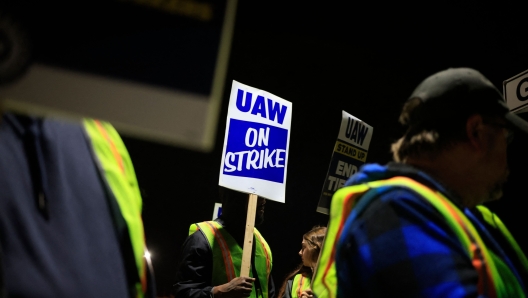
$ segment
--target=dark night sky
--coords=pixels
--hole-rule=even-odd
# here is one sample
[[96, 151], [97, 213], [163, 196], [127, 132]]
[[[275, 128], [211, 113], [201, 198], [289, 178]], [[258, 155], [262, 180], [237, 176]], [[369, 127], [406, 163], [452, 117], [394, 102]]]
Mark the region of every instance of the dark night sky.
[[[460, 1], [449, 4], [441, 2], [422, 2], [418, 7], [399, 3], [386, 4], [371, 0], [370, 5], [358, 0], [345, 6], [344, 2], [302, 1], [293, 4], [288, 1], [239, 1], [228, 69], [214, 150], [209, 153], [202, 153], [123, 136], [136, 170], [144, 201], [144, 221], [148, 248], [152, 253], [159, 294], [166, 294], [173, 281], [178, 253], [192, 223], [210, 219], [216, 197], [229, 94], [232, 80], [270, 92], [293, 103], [293, 111], [286, 188], [286, 204], [269, 201], [266, 206], [266, 222], [259, 229], [272, 248], [274, 261], [273, 276], [278, 287], [285, 274], [301, 261], [298, 256], [302, 234], [315, 225], [326, 225], [329, 217], [315, 212], [340, 124], [341, 109], [375, 127], [367, 162], [387, 163], [390, 159], [389, 145], [403, 133], [397, 123], [398, 114], [403, 103], [422, 79], [435, 72], [451, 67], [471, 67], [483, 72], [501, 91], [503, 81], [527, 69], [528, 42], [524, 31], [526, 18], [520, 8], [496, 2], [474, 1]], [[528, 239], [525, 240], [522, 186], [526, 177], [524, 169], [527, 158], [522, 155], [528, 141], [519, 136], [512, 147], [511, 178], [502, 201], [490, 205], [510, 228], [524, 249], [528, 252]]]
[[[315, 211], [339, 127], [341, 110], [345, 110], [375, 127], [367, 161], [383, 163], [390, 161], [389, 146], [402, 133], [396, 122], [402, 103], [422, 79], [435, 72], [450, 67], [472, 67], [478, 69], [502, 91], [502, 81], [527, 69], [528, 44], [522, 31], [522, 14], [518, 9], [474, 1], [449, 5], [437, 2], [419, 7], [393, 4], [389, 6], [378, 3], [347, 6], [335, 3], [293, 4], [241, 1], [238, 6], [236, 23], [215, 149], [212, 153], [206, 154], [125, 138], [137, 171], [139, 182], [144, 192], [144, 215], [148, 246], [152, 252], [159, 289], [162, 293], [172, 283], [177, 254], [187, 234], [189, 223], [210, 219], [216, 193], [230, 87], [232, 79], [269, 92], [293, 102], [293, 113], [285, 204], [268, 201], [266, 208], [266, 221], [260, 229], [272, 248], [274, 259], [273, 273], [276, 284], [280, 284], [285, 274], [300, 261], [297, 255], [303, 233], [316, 224], [326, 225], [328, 217]], [[525, 222], [522, 218], [521, 186], [526, 176], [522, 170], [524, 159], [522, 155], [523, 139], [518, 137], [514, 150], [511, 179], [503, 201], [489, 205], [511, 226], [512, 233], [517, 236], [522, 247], [528, 250], [528, 241], [524, 233]]]

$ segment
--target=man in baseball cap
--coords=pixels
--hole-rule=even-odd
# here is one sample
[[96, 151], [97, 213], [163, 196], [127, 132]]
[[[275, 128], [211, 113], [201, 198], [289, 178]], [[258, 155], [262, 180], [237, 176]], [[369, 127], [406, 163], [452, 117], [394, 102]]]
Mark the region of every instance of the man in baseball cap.
[[[528, 132], [528, 123], [518, 116], [510, 112], [502, 95], [494, 85], [478, 71], [470, 68], [450, 68], [428, 77], [415, 89], [407, 102], [406, 108], [399, 119], [402, 124], [414, 130], [434, 128], [444, 130], [450, 130], [466, 120], [470, 114], [477, 113], [487, 116], [495, 116], [502, 117], [513, 128]], [[448, 125], [439, 126], [440, 122]]]
[[509, 112], [500, 93], [494, 85], [479, 72], [470, 68], [451, 68], [431, 75], [419, 84], [404, 105], [399, 121], [406, 129], [405, 134], [391, 146], [395, 162], [386, 165], [370, 164], [364, 166], [333, 196], [327, 235], [314, 281], [313, 290], [318, 297], [392, 297], [525, 297], [528, 284], [528, 260], [499, 218], [481, 204], [500, 198], [509, 173], [507, 162], [507, 149], [515, 130], [528, 132], [528, 124], [519, 117]]

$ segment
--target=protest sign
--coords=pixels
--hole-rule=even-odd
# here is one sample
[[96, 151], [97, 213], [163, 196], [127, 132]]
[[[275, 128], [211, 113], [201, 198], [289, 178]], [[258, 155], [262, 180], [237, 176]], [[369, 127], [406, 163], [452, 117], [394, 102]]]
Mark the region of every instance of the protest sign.
[[292, 103], [265, 91], [261, 90], [233, 81], [229, 103], [220, 173], [219, 185], [228, 188], [242, 192], [254, 194], [275, 201], [284, 203], [290, 130], [292, 113]]
[[222, 212], [222, 204], [220, 203], [215, 203], [213, 213], [212, 220], [214, 220], [219, 217], [220, 217], [220, 216]]
[[525, 71], [512, 77], [508, 79], [503, 82], [503, 92], [506, 103], [511, 112], [518, 113], [527, 112], [528, 102], [528, 70]]
[[347, 179], [358, 171], [359, 167], [365, 163], [370, 143], [373, 133], [373, 127], [344, 111], [342, 111], [342, 120], [337, 140], [335, 144], [334, 149], [317, 208], [317, 212], [329, 214], [331, 198], [336, 191], [343, 186]]

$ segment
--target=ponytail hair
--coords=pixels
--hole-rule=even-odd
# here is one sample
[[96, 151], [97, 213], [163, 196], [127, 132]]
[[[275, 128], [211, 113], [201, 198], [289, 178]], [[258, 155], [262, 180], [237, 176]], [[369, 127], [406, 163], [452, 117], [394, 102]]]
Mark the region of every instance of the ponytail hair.
[[[313, 255], [315, 259], [314, 262], [316, 262], [322, 247], [323, 241], [326, 234], [327, 227], [322, 226], [314, 226], [312, 229], [303, 235], [303, 238], [308, 244], [315, 252]], [[289, 280], [294, 278], [295, 275], [300, 274], [306, 277], [312, 278], [313, 273], [311, 267], [305, 266], [302, 262], [293, 270], [287, 274], [276, 297], [278, 298], [282, 298], [286, 289], [287, 284]]]

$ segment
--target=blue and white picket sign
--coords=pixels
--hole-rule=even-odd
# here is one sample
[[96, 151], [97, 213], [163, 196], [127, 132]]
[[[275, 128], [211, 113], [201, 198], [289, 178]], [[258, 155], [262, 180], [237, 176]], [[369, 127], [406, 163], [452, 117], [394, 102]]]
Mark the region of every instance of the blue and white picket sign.
[[219, 217], [222, 213], [222, 203], [215, 203], [213, 213], [212, 220], [214, 220]]
[[328, 215], [333, 194], [340, 188], [343, 187], [348, 178], [357, 172], [360, 166], [366, 162], [367, 155], [372, 137], [373, 133], [373, 127], [367, 124], [359, 119], [342, 110], [341, 124], [337, 140], [335, 144], [334, 149], [319, 201], [316, 211]]
[[285, 202], [285, 191], [292, 108], [292, 103], [270, 93], [233, 81], [229, 103], [220, 172], [219, 185], [228, 188], [242, 192], [255, 194], [277, 202]]

